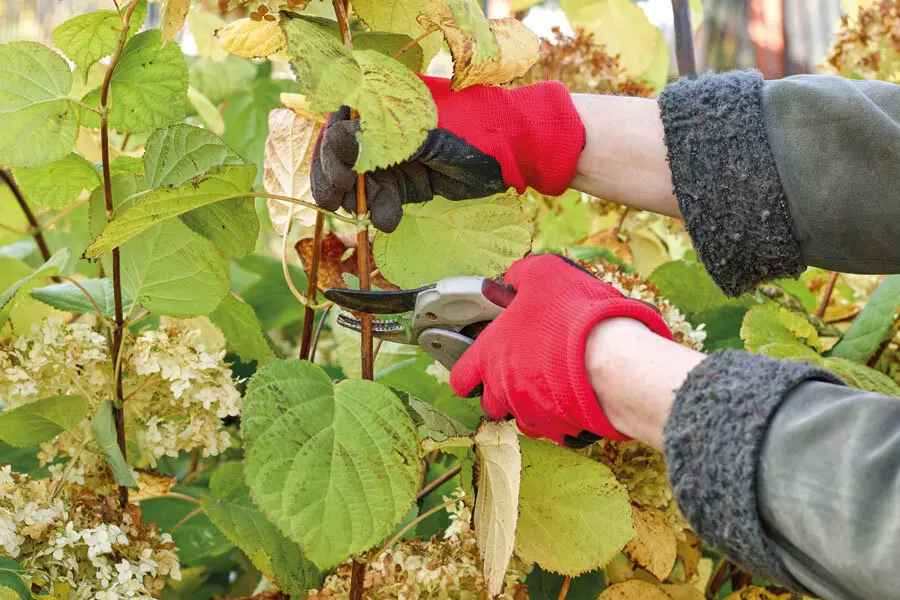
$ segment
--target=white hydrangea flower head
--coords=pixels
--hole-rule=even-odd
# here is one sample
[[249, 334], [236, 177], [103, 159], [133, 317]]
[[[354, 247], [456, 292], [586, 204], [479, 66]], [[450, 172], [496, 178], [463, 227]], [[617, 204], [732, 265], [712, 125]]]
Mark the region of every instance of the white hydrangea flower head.
[[36, 582], [46, 582], [49, 587], [41, 592], [52, 594], [59, 590], [68, 589], [68, 600], [84, 600], [122, 598], [149, 600], [156, 597], [168, 578], [180, 579], [180, 567], [174, 543], [168, 534], [160, 534], [155, 526], [140, 522], [140, 509], [132, 505], [121, 511], [113, 499], [96, 495], [87, 489], [76, 485], [59, 486], [53, 479], [34, 480], [24, 475], [12, 473], [9, 466], [0, 468], [0, 542], [5, 552], [22, 566], [27, 577]]
[[[231, 370], [225, 362], [224, 342], [210, 333], [211, 323], [204, 327], [198, 318], [190, 321], [191, 329], [175, 319], [168, 319], [164, 328], [146, 331], [125, 341], [122, 367], [126, 426], [129, 437], [136, 439], [140, 453], [154, 465], [160, 456], [177, 456], [178, 452], [200, 449], [204, 456], [217, 455], [231, 447], [231, 438], [221, 419], [240, 415], [243, 401]], [[93, 410], [114, 392], [114, 383], [106, 338], [86, 323], [67, 324], [60, 319], [49, 319], [10, 341], [0, 342], [0, 397], [9, 409], [49, 396], [76, 395], [88, 398]], [[89, 422], [85, 420], [75, 431], [63, 434], [43, 445], [39, 457], [46, 464], [61, 455], [75, 456], [79, 451], [80, 441], [90, 436]], [[102, 459], [84, 451], [78, 469], [70, 470], [68, 482], [84, 483], [85, 474], [102, 467]], [[63, 468], [54, 466], [52, 472], [57, 479], [63, 476]]]

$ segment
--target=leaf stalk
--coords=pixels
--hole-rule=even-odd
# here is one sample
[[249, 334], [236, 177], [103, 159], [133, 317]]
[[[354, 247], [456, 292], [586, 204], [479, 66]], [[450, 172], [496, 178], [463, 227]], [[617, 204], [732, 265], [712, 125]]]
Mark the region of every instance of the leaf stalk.
[[[316, 216], [313, 244], [313, 254], [309, 270], [307, 293], [307, 302], [305, 310], [300, 352], [299, 359], [304, 360], [309, 360], [311, 353], [315, 310], [309, 303], [314, 302], [317, 294], [318, 273], [321, 257], [322, 239], [325, 219], [323, 213], [318, 212]], [[290, 219], [287, 225], [289, 231], [291, 224]]]
[[[25, 199], [20, 189], [12, 176], [11, 172], [5, 169], [0, 169], [0, 176], [12, 192], [30, 225], [29, 231], [34, 238], [45, 262], [52, 257], [43, 235], [41, 226]], [[58, 282], [60, 281], [58, 277], [53, 277], [54, 281]]]

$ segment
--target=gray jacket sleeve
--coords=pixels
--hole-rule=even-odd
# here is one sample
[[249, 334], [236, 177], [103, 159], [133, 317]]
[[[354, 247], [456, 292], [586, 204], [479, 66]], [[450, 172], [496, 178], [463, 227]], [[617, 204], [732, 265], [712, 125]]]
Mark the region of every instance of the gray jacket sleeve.
[[[694, 369], [678, 393], [666, 426], [665, 447], [672, 487], [682, 511], [702, 538], [737, 563], [793, 589], [831, 599], [879, 599], [897, 596], [900, 580], [900, 399], [851, 389], [832, 374], [810, 364], [730, 351], [714, 353]], [[893, 181], [900, 158], [900, 86], [879, 82], [860, 82], [825, 76], [799, 76], [766, 83], [756, 73], [732, 73], [676, 83], [663, 93], [660, 102], [675, 192], [699, 257], [725, 293], [736, 295], [772, 278], [796, 276], [808, 265], [859, 273], [900, 272], [900, 188]]]
[[900, 185], [896, 185], [896, 171], [900, 161], [900, 85], [876, 81], [854, 81], [825, 75], [803, 75], [767, 82], [756, 72], [735, 72], [679, 82], [667, 87], [659, 99], [675, 190], [688, 231], [694, 239], [698, 256], [722, 290], [734, 296], [770, 279], [799, 275], [807, 265], [855, 273], [886, 273], [900, 271]]

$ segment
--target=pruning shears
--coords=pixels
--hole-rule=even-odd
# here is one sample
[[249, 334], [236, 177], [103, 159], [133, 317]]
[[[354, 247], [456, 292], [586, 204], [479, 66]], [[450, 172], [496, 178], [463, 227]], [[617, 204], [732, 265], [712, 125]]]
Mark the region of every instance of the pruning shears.
[[[339, 288], [330, 288], [324, 292], [325, 297], [347, 310], [372, 314], [391, 315], [395, 318], [373, 319], [373, 336], [383, 340], [405, 344], [418, 345], [448, 369], [452, 367], [488, 324], [506, 308], [515, 296], [515, 289], [499, 280], [474, 276], [448, 277], [416, 289], [393, 291], [367, 291]], [[342, 314], [338, 316], [338, 324], [358, 332], [362, 330], [362, 319]]]

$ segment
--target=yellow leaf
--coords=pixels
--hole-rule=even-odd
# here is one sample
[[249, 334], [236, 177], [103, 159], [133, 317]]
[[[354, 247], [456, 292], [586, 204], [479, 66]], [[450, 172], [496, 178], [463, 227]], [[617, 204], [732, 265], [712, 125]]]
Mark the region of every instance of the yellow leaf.
[[218, 62], [226, 57], [228, 53], [224, 50], [216, 37], [216, 31], [227, 24], [218, 14], [206, 11], [193, 11], [188, 14], [187, 19], [189, 29], [194, 39], [198, 56], [210, 58]]
[[174, 478], [169, 476], [158, 474], [151, 471], [138, 470], [137, 484], [139, 489], [136, 492], [132, 491], [129, 495], [129, 501], [141, 501], [165, 496], [169, 492], [176, 482]]
[[685, 583], [681, 584], [663, 584], [660, 588], [675, 600], [705, 600], [705, 594], [694, 585], [689, 583]]
[[478, 476], [473, 520], [477, 543], [489, 594], [493, 597], [502, 591], [506, 572], [514, 549], [522, 465], [521, 453], [516, 431], [512, 423], [505, 421], [483, 421], [475, 435]]
[[623, 553], [636, 564], [649, 572], [660, 580], [664, 580], [672, 570], [677, 555], [675, 534], [663, 511], [657, 509], [632, 506], [635, 528], [637, 533], [636, 537], [625, 546]]
[[474, 84], [496, 85], [506, 83], [525, 74], [539, 58], [539, 41], [536, 35], [517, 19], [492, 19], [488, 21], [488, 28], [493, 33], [500, 50], [491, 56], [485, 57], [477, 40], [460, 29], [450, 7], [436, 0], [429, 4], [431, 11], [419, 16], [419, 22], [425, 27], [439, 27], [447, 41], [454, 63], [454, 72], [451, 84], [452, 90], [458, 90]]
[[651, 583], [633, 579], [613, 585], [605, 589], [598, 598], [598, 600], [672, 600], [672, 597], [657, 586]]
[[190, 6], [190, 0], [166, 0], [165, 4], [163, 8], [161, 29], [162, 33], [162, 42], [164, 47], [170, 41], [174, 39], [175, 35], [181, 30], [184, 25]]
[[589, 33], [593, 33], [596, 39], [604, 44], [608, 53], [612, 55], [619, 55], [620, 64], [627, 74], [635, 77], [647, 72], [658, 55], [658, 29], [651, 23], [642, 9], [630, 0], [561, 0], [560, 5], [573, 27], [582, 27]]
[[[286, 196], [313, 203], [310, 187], [310, 166], [315, 142], [321, 129], [321, 120], [312, 118], [305, 118], [289, 108], [273, 109], [269, 114], [269, 134], [266, 140], [264, 160], [264, 173], [263, 180], [265, 189], [268, 193]], [[267, 199], [267, 206], [274, 231], [279, 235], [283, 234], [291, 217], [302, 226], [314, 225], [316, 212], [312, 209], [272, 199]]]
[[309, 102], [303, 94], [291, 93], [284, 92], [280, 96], [280, 100], [285, 107], [294, 111], [300, 117], [314, 120], [320, 124], [324, 123], [324, 117], [316, 113], [312, 112]]
[[278, 21], [255, 21], [249, 18], [244, 18], [233, 22], [215, 32], [224, 49], [231, 54], [246, 58], [265, 58], [278, 52], [286, 46], [286, 39]]

